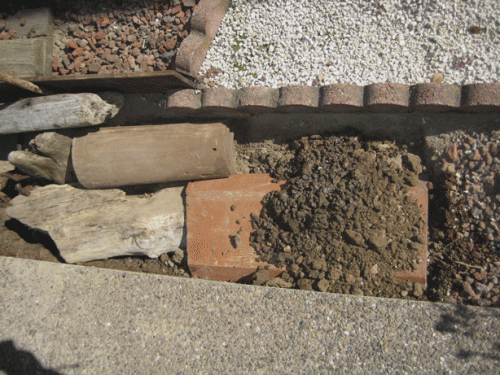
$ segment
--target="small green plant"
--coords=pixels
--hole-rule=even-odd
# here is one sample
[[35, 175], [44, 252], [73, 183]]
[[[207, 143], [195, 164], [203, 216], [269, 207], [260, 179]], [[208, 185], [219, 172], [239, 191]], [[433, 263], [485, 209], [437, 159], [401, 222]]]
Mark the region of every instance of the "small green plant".
[[266, 43], [258, 47], [258, 48], [262, 50], [266, 50], [268, 54], [272, 54], [275, 50], [276, 48], [274, 43], [270, 42], [271, 43]]
[[245, 71], [246, 69], [246, 65], [242, 64], [238, 62], [234, 62], [233, 65], [233, 67], [240, 71]]
[[239, 36], [236, 34], [232, 35], [235, 39], [235, 44], [232, 44], [231, 47], [235, 53], [239, 50], [243, 41], [247, 39], [247, 36], [244, 34], [240, 36]]

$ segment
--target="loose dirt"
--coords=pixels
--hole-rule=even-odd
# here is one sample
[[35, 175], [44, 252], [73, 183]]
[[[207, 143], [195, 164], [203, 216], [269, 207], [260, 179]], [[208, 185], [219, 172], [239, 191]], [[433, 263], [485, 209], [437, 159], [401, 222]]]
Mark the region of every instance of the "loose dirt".
[[[263, 260], [280, 267], [287, 266], [287, 271], [282, 277], [290, 286], [303, 289], [374, 296], [399, 297], [414, 293], [412, 285], [393, 279], [394, 272], [411, 270], [423, 259], [418, 259], [418, 249], [425, 241], [424, 221], [415, 201], [407, 195], [408, 189], [416, 184], [418, 175], [422, 170], [420, 158], [388, 142], [364, 142], [355, 137], [331, 137], [311, 136], [295, 141], [285, 154], [281, 155], [271, 148], [262, 159], [270, 165], [271, 173], [276, 179], [288, 181], [282, 191], [269, 193], [264, 199], [264, 208], [259, 217], [254, 216], [253, 224], [255, 230], [251, 238], [252, 244]], [[254, 282], [265, 283], [265, 270], [260, 270]], [[417, 288], [416, 295], [421, 296], [421, 288]]]

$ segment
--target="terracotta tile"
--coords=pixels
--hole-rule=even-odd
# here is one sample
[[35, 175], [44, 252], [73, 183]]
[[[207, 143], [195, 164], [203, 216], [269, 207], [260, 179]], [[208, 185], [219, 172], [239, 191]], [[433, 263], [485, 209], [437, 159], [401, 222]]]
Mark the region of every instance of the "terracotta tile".
[[[267, 265], [267, 263], [256, 261], [257, 255], [254, 249], [250, 246], [249, 237], [252, 230], [250, 214], [254, 213], [259, 216], [262, 206], [261, 200], [268, 192], [280, 189], [280, 185], [271, 182], [272, 178], [266, 174], [252, 174], [250, 175], [233, 175], [225, 179], [209, 180], [189, 183], [186, 190], [186, 212], [188, 264], [192, 274], [197, 276], [224, 281], [236, 281], [256, 271], [258, 265]], [[235, 236], [240, 229], [241, 243], [238, 248], [234, 248], [230, 236]], [[270, 276], [274, 277], [280, 274], [283, 270], [270, 265]], [[240, 224], [235, 223], [239, 220]]]
[[[257, 255], [249, 243], [249, 237], [252, 230], [250, 214], [254, 213], [259, 215], [262, 208], [262, 199], [268, 192], [280, 189], [280, 185], [271, 182], [272, 178], [266, 174], [251, 174], [249, 175], [233, 175], [228, 178], [215, 180], [198, 181], [188, 184], [186, 191], [186, 212], [188, 265], [193, 275], [224, 281], [236, 281], [256, 271], [257, 266], [268, 264], [256, 261]], [[399, 279], [426, 284], [427, 243], [422, 245], [420, 252], [421, 261], [414, 272], [402, 272], [394, 275]], [[426, 182], [420, 180], [418, 185], [411, 190], [409, 194], [414, 197], [421, 208], [423, 216], [427, 224], [427, 206], [428, 202]], [[237, 234], [240, 229], [241, 243], [238, 248], [234, 248], [231, 241], [231, 237]], [[270, 265], [270, 276], [274, 277], [279, 275], [283, 270]], [[240, 224], [236, 224], [236, 220], [240, 220]]]

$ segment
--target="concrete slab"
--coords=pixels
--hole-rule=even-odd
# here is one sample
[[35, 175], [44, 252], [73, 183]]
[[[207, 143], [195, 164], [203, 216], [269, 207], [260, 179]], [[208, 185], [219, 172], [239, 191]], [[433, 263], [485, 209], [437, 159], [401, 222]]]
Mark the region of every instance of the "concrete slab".
[[22, 367], [26, 373], [65, 374], [135, 374], [196, 373], [211, 374], [230, 373], [247, 374], [308, 373], [321, 374], [344, 373], [352, 374], [441, 373], [457, 374], [464, 373], [497, 374], [500, 361], [500, 310], [492, 309], [289, 290], [142, 274], [20, 259], [0, 257], [0, 373], [13, 374]]

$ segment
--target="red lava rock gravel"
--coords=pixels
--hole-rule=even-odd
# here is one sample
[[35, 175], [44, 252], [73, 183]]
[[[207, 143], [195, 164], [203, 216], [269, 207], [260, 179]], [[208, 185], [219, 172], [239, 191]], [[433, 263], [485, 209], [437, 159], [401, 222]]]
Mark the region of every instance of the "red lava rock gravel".
[[121, 73], [163, 71], [172, 67], [179, 45], [189, 34], [189, 23], [195, 2], [174, 0], [161, 2], [146, 1], [125, 6], [112, 3], [103, 4], [98, 7], [99, 11], [90, 7], [76, 13], [68, 11], [55, 21], [56, 25], [53, 62], [52, 67], [54, 75]]

